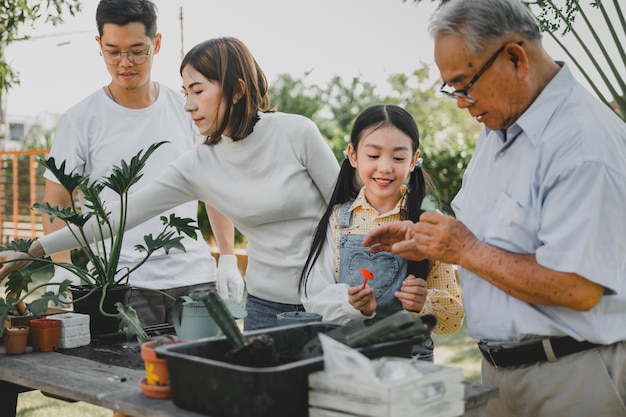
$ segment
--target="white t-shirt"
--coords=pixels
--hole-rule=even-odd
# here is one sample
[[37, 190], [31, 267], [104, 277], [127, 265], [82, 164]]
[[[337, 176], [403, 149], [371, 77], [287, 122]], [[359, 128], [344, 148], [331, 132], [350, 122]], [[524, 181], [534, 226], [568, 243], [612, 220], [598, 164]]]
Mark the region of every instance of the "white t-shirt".
[[[170, 141], [156, 150], [147, 161], [142, 179], [131, 187], [131, 194], [139, 190], [160, 174], [168, 164], [193, 147], [201, 137], [197, 134], [189, 116], [184, 110], [184, 97], [168, 87], [160, 86], [159, 96], [153, 104], [143, 109], [128, 109], [113, 102], [101, 88], [68, 110], [59, 120], [50, 153], [56, 160], [57, 165], [66, 160], [66, 172], [75, 171], [82, 174], [88, 174], [93, 181], [110, 174], [112, 166], [120, 164], [121, 160], [128, 161], [140, 151], [159, 141]], [[174, 249], [167, 254], [162, 250], [153, 253], [147, 262], [131, 274], [129, 283], [147, 288], [166, 289], [216, 281], [216, 264], [206, 243], [199, 232], [197, 241], [185, 236], [182, 242], [187, 252]], [[164, 228], [159, 216], [175, 212], [180, 217], [197, 218], [197, 201], [190, 201], [171, 210], [160, 213], [143, 223], [126, 232], [119, 267], [133, 267], [146, 254], [133, 249], [136, 244], [144, 244], [144, 236], [151, 233], [155, 238]], [[119, 201], [119, 196], [105, 187], [101, 197], [108, 204]], [[59, 182], [48, 170], [44, 175], [47, 179]]]
[[[309, 251], [315, 229], [329, 201], [339, 170], [339, 165], [330, 148], [313, 122], [303, 116], [281, 113], [259, 113], [260, 119], [251, 134], [243, 140], [235, 142], [225, 137], [215, 146], [200, 144], [163, 169], [162, 175], [131, 197], [127, 223], [131, 227], [156, 213], [187, 201], [198, 199], [212, 205], [231, 220], [248, 239], [246, 281], [248, 293], [260, 298], [278, 303], [301, 304], [298, 289], [300, 275]], [[39, 239], [47, 255], [75, 246], [75, 240], [66, 229]]]

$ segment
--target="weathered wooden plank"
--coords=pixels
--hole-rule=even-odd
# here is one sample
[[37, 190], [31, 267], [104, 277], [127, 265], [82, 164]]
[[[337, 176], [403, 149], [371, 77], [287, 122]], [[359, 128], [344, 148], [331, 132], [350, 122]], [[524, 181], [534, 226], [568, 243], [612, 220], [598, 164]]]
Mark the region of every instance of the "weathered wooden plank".
[[35, 353], [29, 351], [25, 354], [13, 356], [4, 354], [3, 347], [0, 351], [0, 380], [48, 393], [55, 397], [90, 403], [137, 417], [199, 417], [203, 415], [182, 409], [174, 405], [171, 400], [158, 400], [145, 397], [142, 393], [137, 382], [146, 375], [143, 370], [130, 369], [112, 365], [99, 363], [88, 359], [62, 354], [57, 352]]
[[102, 364], [82, 358], [68, 356], [55, 352], [35, 353], [31, 352], [26, 354], [13, 356], [4, 355], [0, 369], [0, 379], [18, 385], [51, 393], [56, 396], [102, 405], [102, 397], [120, 391], [136, 390], [140, 394], [138, 382], [145, 375], [143, 371]]

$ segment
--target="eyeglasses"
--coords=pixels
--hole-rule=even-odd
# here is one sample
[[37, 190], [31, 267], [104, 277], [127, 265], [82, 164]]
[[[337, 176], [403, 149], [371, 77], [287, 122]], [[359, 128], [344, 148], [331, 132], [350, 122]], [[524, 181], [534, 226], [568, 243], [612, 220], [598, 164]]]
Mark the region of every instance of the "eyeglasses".
[[100, 55], [104, 57], [104, 61], [110, 65], [117, 65], [121, 62], [123, 53], [124, 55], [125, 53], [130, 63], [137, 65], [145, 63], [147, 59], [151, 52], [152, 46], [147, 50], [116, 51], [112, 50], [101, 50]]
[[508, 44], [505, 44], [498, 49], [483, 65], [465, 87], [457, 90], [452, 91], [444, 90], [448, 87], [444, 81], [439, 91], [454, 100], [462, 99], [466, 101], [472, 105], [478, 101], [473, 97], [468, 94], [469, 89], [475, 84], [478, 80], [490, 67], [495, 61], [499, 55], [504, 49]]

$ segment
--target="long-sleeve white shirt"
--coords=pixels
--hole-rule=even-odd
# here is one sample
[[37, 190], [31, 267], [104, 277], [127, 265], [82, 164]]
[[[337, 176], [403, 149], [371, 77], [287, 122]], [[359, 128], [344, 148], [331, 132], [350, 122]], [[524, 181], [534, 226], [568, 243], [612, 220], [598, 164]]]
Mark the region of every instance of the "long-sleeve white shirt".
[[[298, 284], [301, 272], [309, 250], [314, 231], [328, 202], [339, 171], [339, 164], [313, 122], [301, 116], [282, 113], [260, 113], [260, 118], [251, 134], [243, 140], [235, 142], [226, 137], [216, 146], [198, 145], [164, 168], [163, 173], [155, 180], [130, 195], [127, 230], [164, 210], [192, 200], [200, 200], [210, 204], [228, 217], [248, 239], [246, 280], [248, 293], [260, 298], [279, 303], [299, 304]], [[40, 242], [47, 255], [78, 246], [70, 231], [65, 229], [40, 238]], [[111, 205], [112, 217], [116, 219], [117, 205]]]

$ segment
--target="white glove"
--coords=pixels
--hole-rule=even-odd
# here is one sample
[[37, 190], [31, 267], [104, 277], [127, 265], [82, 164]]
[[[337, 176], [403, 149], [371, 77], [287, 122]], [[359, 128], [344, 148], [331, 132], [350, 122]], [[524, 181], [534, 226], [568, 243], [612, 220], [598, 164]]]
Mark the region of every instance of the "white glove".
[[227, 300], [231, 300], [236, 302], [240, 302], [243, 296], [244, 284], [243, 279], [239, 271], [237, 264], [237, 259], [236, 255], [220, 255], [218, 260], [217, 277], [217, 286], [218, 292], [222, 299]]
[[[71, 272], [61, 267], [57, 267], [55, 271], [54, 275], [47, 283], [60, 283], [66, 280], [70, 280], [73, 284], [78, 285], [81, 283], [80, 278]], [[46, 287], [46, 291], [50, 291], [56, 294], [59, 290], [60, 286], [58, 285], [49, 285]], [[63, 303], [71, 303], [71, 295], [68, 290], [67, 297], [60, 295], [59, 299]]]

